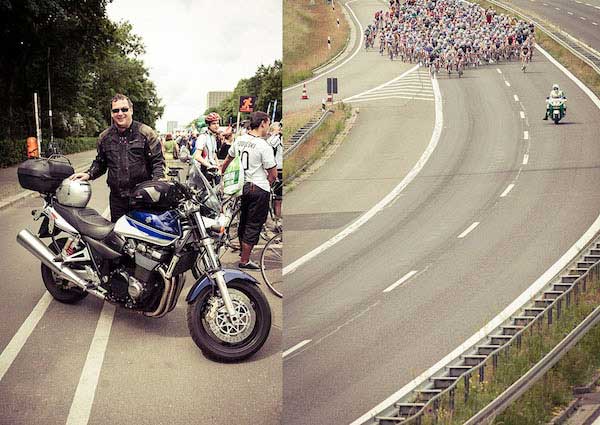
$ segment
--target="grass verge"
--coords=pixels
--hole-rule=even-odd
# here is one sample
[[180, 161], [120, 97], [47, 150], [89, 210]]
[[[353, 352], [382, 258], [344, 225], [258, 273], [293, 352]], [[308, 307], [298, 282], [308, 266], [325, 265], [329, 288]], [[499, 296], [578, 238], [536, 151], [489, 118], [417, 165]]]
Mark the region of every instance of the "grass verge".
[[[589, 88], [597, 95], [600, 96], [600, 75], [594, 69], [544, 33], [540, 29], [536, 29], [535, 32], [537, 44], [547, 51], [547, 52], [576, 76]], [[475, 0], [474, 2], [487, 9], [490, 7], [498, 13], [502, 13], [519, 18], [520, 17], [507, 10], [497, 6], [484, 0]], [[546, 27], [554, 27], [552, 24], [540, 17], [532, 14], [531, 16]]]
[[300, 172], [319, 159], [322, 153], [335, 139], [338, 134], [344, 129], [346, 120], [351, 115], [351, 107], [342, 103], [338, 103], [335, 107], [334, 112], [328, 116], [318, 129], [300, 146], [288, 157], [285, 158], [283, 171], [284, 181], [287, 184]]
[[[589, 314], [600, 304], [600, 281], [597, 274], [587, 282], [587, 291], [581, 292], [577, 298], [572, 297], [570, 307], [566, 307], [564, 301], [560, 319], [554, 307], [553, 323], [549, 325], [546, 317], [535, 324], [523, 334], [520, 340], [513, 343], [508, 350], [499, 353], [496, 359], [488, 359], [483, 366], [483, 376], [477, 371], [468, 378], [460, 381], [455, 389], [455, 396], [453, 404], [449, 395], [444, 395], [441, 399], [436, 423], [433, 412], [428, 412], [421, 424], [459, 425], [463, 423], [493, 400], [537, 363]], [[572, 400], [573, 387], [585, 384], [600, 366], [600, 326], [596, 326], [533, 386], [505, 411], [492, 422], [498, 425], [524, 425], [545, 424]], [[468, 397], [464, 396], [468, 387]]]
[[[310, 0], [284, 0], [283, 7], [283, 50], [284, 54], [283, 67], [283, 87], [287, 87], [312, 76], [312, 70], [325, 63], [339, 53], [346, 45], [350, 32], [349, 25], [342, 10], [342, 5], [335, 1], [335, 10], [323, 0], [315, 0], [312, 6]], [[331, 48], [329, 49], [327, 43], [327, 36], [331, 36]], [[339, 29], [335, 19], [339, 19]]]
[[288, 141], [293, 134], [304, 125], [309, 122], [311, 117], [316, 114], [316, 108], [310, 108], [308, 109], [300, 110], [293, 112], [286, 112], [283, 119], [284, 124], [283, 131], [283, 140]]

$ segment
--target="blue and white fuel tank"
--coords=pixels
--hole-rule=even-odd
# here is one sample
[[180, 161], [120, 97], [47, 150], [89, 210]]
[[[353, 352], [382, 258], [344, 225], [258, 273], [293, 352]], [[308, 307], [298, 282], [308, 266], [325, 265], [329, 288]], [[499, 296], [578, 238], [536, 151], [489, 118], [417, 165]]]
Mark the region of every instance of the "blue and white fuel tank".
[[140, 211], [132, 211], [118, 219], [113, 230], [126, 238], [132, 238], [141, 240], [161, 246], [167, 246], [181, 237], [181, 224], [178, 215], [176, 211], [171, 210], [158, 214]]

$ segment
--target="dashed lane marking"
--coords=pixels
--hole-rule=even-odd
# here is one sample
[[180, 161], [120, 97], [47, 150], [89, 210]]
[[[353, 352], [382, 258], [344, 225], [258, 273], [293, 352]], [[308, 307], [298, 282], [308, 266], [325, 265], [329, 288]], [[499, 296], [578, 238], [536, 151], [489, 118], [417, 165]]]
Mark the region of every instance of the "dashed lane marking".
[[524, 140], [528, 140], [529, 138], [529, 133], [528, 131], [524, 131], [524, 132], [523, 136]]
[[282, 357], [284, 358], [295, 351], [303, 347], [312, 341], [311, 339], [307, 339], [295, 345], [282, 353]]
[[525, 165], [527, 165], [529, 160], [529, 155], [527, 154], [525, 154], [523, 160], [522, 164]]
[[519, 111], [520, 113], [520, 117], [521, 119], [525, 119], [525, 115], [524, 111]]
[[392, 290], [406, 282], [409, 279], [416, 274], [419, 271], [413, 270], [406, 274], [400, 279], [396, 282], [388, 287], [382, 292], [386, 293], [392, 291]]
[[515, 184], [511, 183], [512, 184], [509, 184], [502, 194], [501, 193], [500, 197], [506, 197], [510, 191], [514, 188]]
[[514, 98], [514, 100], [517, 102], [519, 102], [519, 98], [515, 93]]
[[459, 235], [458, 238], [463, 238], [465, 237], [477, 227], [480, 223], [481, 222], [475, 222], [472, 224]]

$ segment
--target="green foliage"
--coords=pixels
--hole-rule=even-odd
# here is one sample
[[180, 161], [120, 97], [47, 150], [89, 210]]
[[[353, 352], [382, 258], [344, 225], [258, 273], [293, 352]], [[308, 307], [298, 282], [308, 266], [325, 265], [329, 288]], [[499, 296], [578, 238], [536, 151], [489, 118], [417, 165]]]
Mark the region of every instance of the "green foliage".
[[48, 109], [48, 75], [51, 83], [54, 135], [58, 137], [85, 135], [95, 135], [109, 124], [109, 100], [117, 91], [129, 96], [135, 104], [134, 118], [152, 126], [163, 112], [154, 85], [148, 78], [148, 71], [139, 58], [144, 51], [141, 38], [131, 33], [131, 25], [127, 23], [114, 24], [107, 19], [106, 12], [107, 0], [74, 1], [70, 0], [39, 0], [17, 1], [0, 1], [0, 109], [6, 112], [0, 116], [0, 138], [19, 140], [36, 133], [33, 109], [33, 92], [39, 93], [43, 128], [49, 128]]
[[[0, 143], [0, 167], [5, 167], [17, 164], [27, 159], [26, 140], [2, 140]], [[60, 152], [65, 155], [84, 151], [96, 149], [97, 138], [93, 137], [68, 137], [64, 139], [54, 139], [55, 144], [58, 146]], [[43, 140], [41, 148], [41, 152], [46, 152], [48, 145], [48, 140]]]
[[[271, 108], [270, 115], [272, 115], [273, 102], [277, 99], [277, 109], [275, 115], [275, 120], [281, 120], [282, 110], [282, 61], [276, 60], [273, 65], [266, 66], [262, 65], [259, 66], [254, 76], [246, 79], [241, 79], [236, 86], [231, 96], [223, 101], [217, 108], [210, 108], [205, 111], [205, 115], [211, 112], [216, 112], [220, 114], [223, 119], [224, 123], [228, 123], [230, 118], [235, 121], [239, 107], [239, 96], [257, 96], [257, 103], [254, 110], [266, 112], [271, 101]], [[242, 113], [241, 118], [242, 120], [247, 118], [250, 114]]]

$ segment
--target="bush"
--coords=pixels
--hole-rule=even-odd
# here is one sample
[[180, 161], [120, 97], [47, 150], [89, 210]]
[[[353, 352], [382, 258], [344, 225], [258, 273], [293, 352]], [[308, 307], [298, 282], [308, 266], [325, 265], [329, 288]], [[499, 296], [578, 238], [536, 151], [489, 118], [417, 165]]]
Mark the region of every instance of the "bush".
[[[15, 165], [27, 159], [26, 140], [2, 140], [0, 143], [0, 167], [6, 167]], [[96, 149], [97, 138], [93, 137], [68, 137], [65, 139], [53, 139], [61, 154], [69, 154]], [[46, 153], [48, 146], [48, 139], [43, 139], [41, 148], [41, 152]]]

